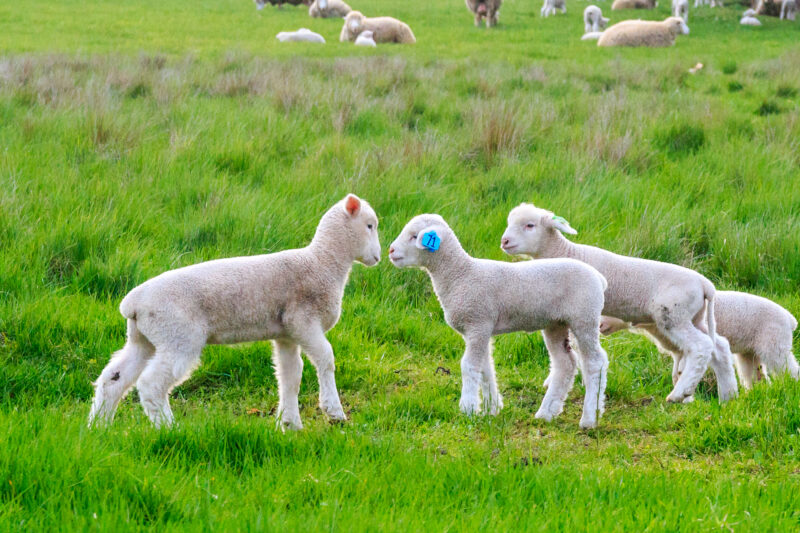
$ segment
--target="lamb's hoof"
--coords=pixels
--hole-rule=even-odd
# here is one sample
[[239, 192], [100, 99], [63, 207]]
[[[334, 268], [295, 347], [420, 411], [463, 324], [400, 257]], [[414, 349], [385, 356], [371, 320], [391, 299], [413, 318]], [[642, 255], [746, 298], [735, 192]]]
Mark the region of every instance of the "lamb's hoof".
[[738, 397], [738, 389], [734, 388], [727, 391], [719, 391], [719, 402], [724, 403]]
[[535, 415], [535, 419], [540, 419], [545, 421], [548, 422], [552, 421], [555, 415], [546, 410], [540, 409]]
[[476, 400], [466, 400], [462, 398], [459, 404], [460, 411], [464, 414], [468, 416], [474, 416], [479, 415], [481, 411], [480, 407], [480, 403]]
[[670, 403], [684, 403], [684, 400], [688, 397], [692, 397], [692, 394], [688, 393], [683, 393], [677, 392], [674, 390], [666, 397], [666, 401]]
[[291, 431], [298, 431], [303, 429], [302, 421], [298, 418], [294, 419], [281, 418], [276, 421], [278, 426], [282, 432]]
[[347, 418], [341, 407], [337, 409], [325, 410], [326, 415], [330, 418], [331, 421], [335, 421], [342, 422], [347, 420]]
[[582, 418], [579, 423], [580, 428], [583, 429], [593, 429], [597, 427], [597, 421], [596, 419], [586, 418]]
[[693, 395], [692, 396], [688, 396], [681, 402], [684, 404], [694, 403], [695, 399]]

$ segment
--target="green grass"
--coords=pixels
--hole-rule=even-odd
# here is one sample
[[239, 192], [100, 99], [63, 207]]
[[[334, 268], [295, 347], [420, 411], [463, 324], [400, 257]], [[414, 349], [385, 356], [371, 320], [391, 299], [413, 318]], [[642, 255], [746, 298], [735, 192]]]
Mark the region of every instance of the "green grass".
[[[800, 317], [800, 149], [800, 25], [765, 18], [763, 28], [739, 27], [740, 7], [692, 10], [691, 33], [666, 50], [603, 50], [580, 40], [582, 2], [570, 4], [567, 16], [538, 18], [539, 5], [508, 0], [496, 30], [475, 29], [462, 2], [372, 2], [363, 12], [397, 16], [411, 24], [419, 44], [365, 50], [337, 42], [340, 20], [310, 20], [302, 7], [256, 11], [248, 1], [64, 2], [1, 3], [0, 9], [0, 530], [145, 529], [462, 531], [471, 530], [790, 531], [800, 528], [799, 493], [800, 384], [780, 378], [719, 407], [713, 381], [702, 381], [694, 405], [666, 405], [671, 366], [647, 342], [626, 333], [603, 341], [611, 359], [606, 413], [597, 431], [578, 430], [582, 393], [579, 377], [564, 414], [550, 425], [532, 418], [542, 397], [548, 359], [540, 334], [499, 336], [494, 353], [506, 409], [495, 419], [469, 419], [458, 413], [462, 340], [446, 326], [426, 274], [395, 269], [385, 260], [372, 270], [356, 266], [346, 291], [341, 322], [328, 334], [337, 357], [337, 380], [349, 422], [330, 426], [316, 406], [316, 375], [307, 363], [300, 396], [305, 431], [287, 435], [275, 430], [276, 386], [267, 343], [206, 349], [200, 369], [172, 395], [178, 428], [153, 431], [131, 394], [108, 430], [85, 429], [93, 380], [125, 338], [118, 302], [135, 285], [165, 270], [213, 258], [269, 252], [307, 244], [323, 211], [351, 190], [369, 200], [381, 218], [382, 241], [386, 246], [413, 214], [436, 211], [446, 217], [472, 255], [508, 261], [498, 247], [508, 209], [529, 200], [565, 216], [579, 232], [576, 241], [696, 268], [724, 289], [739, 289], [771, 297]], [[278, 44], [274, 33], [306, 26], [326, 36], [326, 46]], [[653, 12], [611, 13], [612, 19], [666, 17], [668, 5]], [[686, 71], [699, 61], [706, 66], [695, 76]]]

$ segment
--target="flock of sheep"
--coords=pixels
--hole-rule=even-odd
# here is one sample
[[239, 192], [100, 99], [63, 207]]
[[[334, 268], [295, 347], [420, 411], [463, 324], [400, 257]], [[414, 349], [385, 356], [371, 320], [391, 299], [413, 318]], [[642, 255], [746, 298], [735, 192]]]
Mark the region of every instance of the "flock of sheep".
[[[798, 322], [788, 311], [767, 299], [743, 293], [716, 291], [714, 285], [699, 273], [677, 265], [623, 256], [592, 246], [573, 243], [563, 235], [577, 233], [564, 218], [530, 204], [521, 204], [510, 212], [500, 246], [509, 255], [528, 255], [535, 260], [514, 263], [471, 258], [441, 215], [424, 214], [411, 219], [388, 249], [389, 260], [398, 268], [416, 267], [428, 272], [447, 323], [463, 337], [461, 412], [495, 414], [503, 407], [491, 352], [491, 338], [502, 333], [542, 331], [550, 360], [550, 372], [544, 384], [547, 389], [536, 417], [548, 421], [560, 414], [579, 370], [586, 388], [580, 427], [595, 428], [604, 407], [608, 360], [598, 336], [628, 328], [648, 335], [673, 358], [673, 389], [666, 398], [671, 402], [689, 402], [709, 365], [716, 376], [720, 402], [736, 397], [738, 389], [734, 363], [743, 386], [749, 389], [756, 379], [785, 371], [800, 379], [800, 368], [792, 352], [792, 336]], [[120, 401], [135, 383], [145, 412], [156, 427], [174, 423], [168, 399], [170, 392], [196, 369], [204, 346], [271, 339], [279, 393], [278, 419], [284, 428], [302, 429], [298, 401], [304, 352], [318, 370], [320, 408], [334, 420], [346, 419], [335, 383], [333, 350], [325, 335], [339, 320], [345, 286], [354, 261], [371, 267], [381, 260], [377, 215], [367, 202], [350, 193], [324, 214], [308, 247], [271, 254], [215, 260], [166, 272], [133, 289], [120, 303], [120, 312], [127, 320], [127, 343], [114, 355], [97, 380], [88, 425], [111, 422]]]
[[[678, 34], [688, 34], [689, 0], [672, 0], [672, 16], [662, 21], [625, 20], [606, 28], [609, 22], [597, 5], [590, 5], [584, 11], [585, 32], [581, 40], [598, 40], [598, 46], [663, 47], [673, 45]], [[309, 7], [309, 16], [321, 18], [345, 18], [340, 37], [341, 42], [352, 42], [361, 46], [374, 46], [378, 43], [416, 43], [415, 36], [408, 25], [392, 17], [367, 18], [360, 12], [352, 10], [343, 0], [313, 0]], [[794, 21], [796, 13], [796, 0], [758, 0], [756, 7], [745, 11], [740, 21], [742, 25], [761, 26], [755, 15], [768, 14]], [[477, 27], [484, 21], [487, 28], [497, 25], [502, 0], [465, 0], [467, 7], [474, 16], [474, 22]], [[306, 28], [292, 32], [279, 32], [276, 37], [282, 42], [308, 42], [325, 43], [325, 37]], [[614, 0], [611, 10], [632, 9], [652, 9], [658, 6], [658, 0]], [[566, 0], [545, 0], [540, 12], [542, 17], [547, 17], [559, 11], [566, 13]], [[305, 4], [310, 0], [269, 0], [271, 4]], [[695, 8], [707, 2], [711, 7], [722, 6], [721, 0], [695, 0]], [[258, 9], [262, 9], [268, 0], [254, 0]]]

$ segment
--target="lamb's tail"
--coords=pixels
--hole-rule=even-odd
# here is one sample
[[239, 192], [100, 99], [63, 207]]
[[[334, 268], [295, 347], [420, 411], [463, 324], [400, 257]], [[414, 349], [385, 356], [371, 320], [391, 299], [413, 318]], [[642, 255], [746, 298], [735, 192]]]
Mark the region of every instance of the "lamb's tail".
[[599, 278], [601, 282], [603, 291], [604, 292], [606, 291], [608, 287], [608, 283], [606, 278], [598, 271], [596, 271], [596, 274]]
[[136, 320], [136, 312], [138, 305], [138, 296], [139, 292], [137, 287], [126, 295], [121, 302], [119, 308], [122, 315], [126, 318]]
[[707, 301], [706, 313], [707, 317], [708, 333], [713, 345], [716, 346], [716, 328], [714, 308], [715, 306], [715, 295], [716, 291], [714, 286], [708, 279], [704, 279], [703, 287], [705, 300]]

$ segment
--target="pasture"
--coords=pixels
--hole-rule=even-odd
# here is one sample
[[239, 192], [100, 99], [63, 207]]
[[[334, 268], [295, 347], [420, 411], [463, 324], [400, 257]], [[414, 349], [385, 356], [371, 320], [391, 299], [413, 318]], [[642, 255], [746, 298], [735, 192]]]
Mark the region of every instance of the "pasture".
[[[800, 25], [762, 16], [763, 28], [740, 27], [741, 5], [690, 10], [690, 32], [669, 49], [602, 49], [581, 40], [585, 2], [570, 0], [567, 15], [539, 18], [540, 2], [505, 1], [497, 29], [476, 29], [462, 0], [350, 3], [368, 15], [392, 15], [410, 24], [418, 44], [364, 49], [338, 42], [341, 20], [308, 18], [305, 7], [257, 10], [249, 0], [30, 1], [0, 3], [0, 530], [19, 530], [424, 531], [513, 530], [682, 531], [791, 531], [800, 528], [800, 383], [779, 377], [720, 407], [709, 371], [692, 404], [668, 405], [671, 362], [642, 338], [625, 333], [602, 340], [610, 359], [606, 412], [595, 431], [578, 429], [583, 388], [578, 377], [564, 413], [551, 423], [534, 420], [549, 362], [540, 333], [498, 336], [493, 351], [505, 409], [495, 418], [467, 418], [458, 412], [462, 339], [448, 327], [425, 272], [395, 269], [385, 257], [388, 245], [412, 215], [429, 211], [444, 215], [472, 256], [505, 260], [499, 244], [509, 209], [525, 200], [563, 215], [579, 232], [574, 241], [695, 268], [718, 286], [767, 296], [800, 317]], [[336, 381], [349, 421], [330, 425], [317, 406], [316, 373], [306, 363], [300, 393], [304, 431], [282, 434], [271, 417], [278, 400], [269, 342], [206, 348], [201, 368], [172, 394], [177, 428], [154, 431], [132, 392], [110, 428], [86, 429], [93, 380], [124, 341], [125, 325], [117, 305], [130, 288], [166, 270], [215, 258], [273, 252], [307, 244], [322, 213], [349, 191], [368, 199], [379, 215], [384, 258], [375, 268], [354, 267], [345, 295], [341, 320], [328, 335], [337, 358]], [[275, 33], [304, 26], [323, 34], [326, 45], [278, 43]], [[628, 18], [665, 18], [668, 4], [649, 12], [611, 12], [608, 0], [597, 3], [613, 23]], [[687, 70], [700, 61], [705, 67], [693, 76]]]

